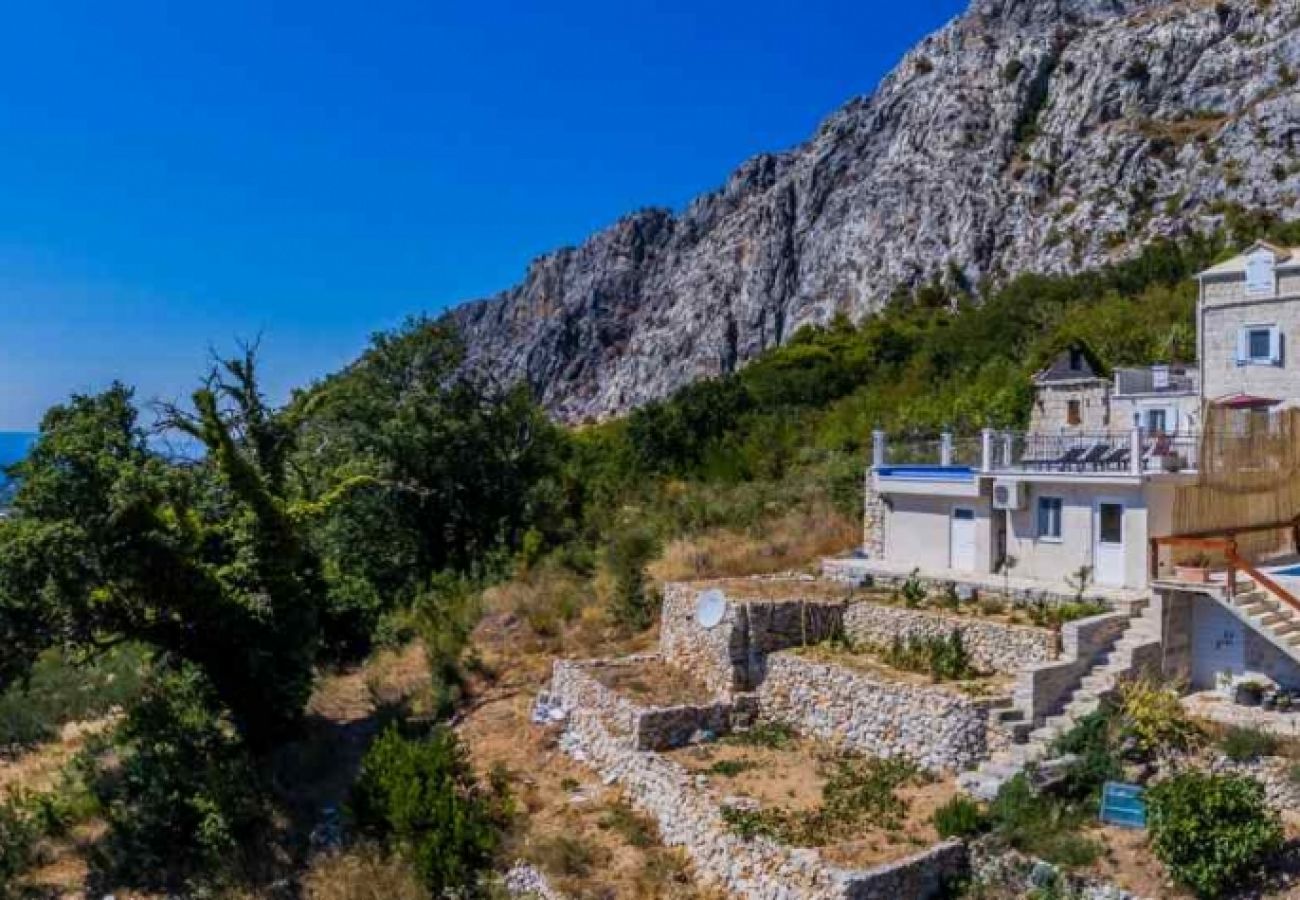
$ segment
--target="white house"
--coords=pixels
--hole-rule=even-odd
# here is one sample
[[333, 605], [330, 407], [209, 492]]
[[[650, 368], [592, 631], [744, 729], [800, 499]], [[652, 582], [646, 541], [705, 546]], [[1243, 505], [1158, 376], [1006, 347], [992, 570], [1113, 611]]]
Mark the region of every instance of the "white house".
[[[1202, 524], [1187, 518], [1214, 487], [1206, 473], [1230, 460], [1235, 440], [1248, 449], [1250, 436], [1278, 430], [1283, 412], [1300, 406], [1300, 341], [1300, 250], [1259, 243], [1243, 254], [1201, 273], [1197, 318], [1199, 364], [1128, 368], [1104, 374], [1086, 353], [1068, 349], [1035, 377], [1036, 403], [1029, 432], [984, 431], [977, 445], [962, 451], [950, 436], [942, 436], [932, 457], [917, 463], [885, 434], [877, 432], [867, 482], [865, 546], [857, 558], [842, 563], [861, 575], [898, 580], [915, 571], [922, 578], [988, 589], [1061, 597], [1073, 595], [1083, 578], [1090, 596], [1164, 603], [1166, 624], [1183, 636], [1166, 642], [1167, 662], [1194, 684], [1204, 685], [1218, 672], [1264, 671], [1300, 685], [1300, 559], [1251, 558], [1245, 549], [1248, 535], [1267, 530], [1292, 554], [1300, 525], [1300, 470], [1290, 472], [1300, 451], [1233, 464], [1279, 486], [1256, 494], [1250, 509], [1229, 492]], [[1221, 571], [1206, 585], [1179, 580], [1177, 564], [1203, 545], [1217, 557]], [[1204, 442], [1203, 424], [1224, 421], [1226, 409], [1232, 427]], [[1278, 521], [1260, 522], [1254, 508], [1280, 509]]]

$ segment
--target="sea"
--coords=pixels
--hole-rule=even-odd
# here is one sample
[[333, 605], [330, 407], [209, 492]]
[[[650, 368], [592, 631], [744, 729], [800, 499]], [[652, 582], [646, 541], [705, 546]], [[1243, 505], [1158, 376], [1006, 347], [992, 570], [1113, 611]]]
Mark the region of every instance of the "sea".
[[35, 433], [21, 432], [6, 432], [0, 431], [0, 509], [6, 506], [11, 492], [11, 485], [4, 471], [5, 468], [23, 459], [37, 437]]

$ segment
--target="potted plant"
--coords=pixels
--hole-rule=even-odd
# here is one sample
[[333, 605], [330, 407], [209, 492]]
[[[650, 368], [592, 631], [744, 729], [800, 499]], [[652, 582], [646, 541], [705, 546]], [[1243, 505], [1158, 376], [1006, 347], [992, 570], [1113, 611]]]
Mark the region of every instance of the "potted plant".
[[1205, 583], [1209, 582], [1211, 559], [1204, 551], [1199, 551], [1175, 563], [1175, 576], [1177, 580], [1192, 583]]

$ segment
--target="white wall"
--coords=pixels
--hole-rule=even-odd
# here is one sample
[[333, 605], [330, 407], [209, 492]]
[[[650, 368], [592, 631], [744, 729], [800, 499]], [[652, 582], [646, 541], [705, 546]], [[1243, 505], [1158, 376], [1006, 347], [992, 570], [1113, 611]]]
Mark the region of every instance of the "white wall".
[[885, 560], [891, 563], [920, 568], [923, 573], [950, 569], [950, 533], [952, 508], [957, 507], [975, 509], [976, 548], [977, 570], [986, 573], [992, 570], [992, 552], [989, 502], [987, 498], [959, 498], [898, 494], [889, 497], [892, 508], [886, 513], [885, 542]]
[[[1100, 498], [1122, 502], [1125, 506], [1124, 530], [1125, 546], [1125, 587], [1142, 587], [1147, 583], [1147, 510], [1141, 487], [1134, 486], [1076, 483], [1063, 484], [1035, 483], [1030, 486], [1026, 508], [1010, 514], [1008, 533], [1008, 552], [1019, 560], [1010, 574], [1016, 576], [1063, 582], [1083, 566], [1093, 567], [1094, 502]], [[1059, 542], [1040, 538], [1037, 532], [1037, 501], [1040, 496], [1060, 497], [1063, 501], [1061, 538]]]

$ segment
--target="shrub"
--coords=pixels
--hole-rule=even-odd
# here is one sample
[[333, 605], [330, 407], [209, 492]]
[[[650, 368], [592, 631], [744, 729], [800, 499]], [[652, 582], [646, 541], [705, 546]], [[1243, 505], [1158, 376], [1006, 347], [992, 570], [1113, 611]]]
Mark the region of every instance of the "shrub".
[[709, 769], [709, 773], [723, 777], [733, 777], [751, 769], [755, 767], [755, 763], [748, 760], [721, 760], [714, 763]]
[[1074, 754], [1078, 759], [1070, 768], [1060, 789], [1061, 793], [1070, 798], [1092, 804], [1098, 802], [1100, 789], [1106, 781], [1116, 779], [1121, 773], [1114, 723], [1114, 709], [1108, 704], [1081, 718], [1073, 728], [1056, 741], [1053, 749], [1060, 754]]
[[1246, 762], [1274, 754], [1278, 746], [1278, 739], [1267, 732], [1255, 728], [1243, 727], [1231, 727], [1224, 734], [1218, 743], [1226, 756], [1236, 762]]
[[1217, 897], [1256, 871], [1266, 858], [1280, 849], [1284, 837], [1278, 816], [1266, 807], [1263, 788], [1251, 778], [1184, 772], [1153, 787], [1147, 793], [1152, 848], [1174, 877], [1202, 897]]
[[914, 569], [900, 587], [898, 593], [904, 605], [909, 608], [915, 608], [919, 606], [926, 600], [927, 592], [919, 577], [919, 569]]
[[35, 826], [26, 810], [12, 800], [6, 799], [0, 802], [0, 898], [18, 897], [16, 881], [32, 864], [36, 840], [38, 836]]
[[979, 804], [974, 800], [964, 795], [957, 795], [934, 811], [933, 820], [936, 830], [941, 838], [962, 838], [971, 837], [982, 831], [986, 824], [985, 816]]
[[631, 846], [644, 849], [657, 843], [657, 833], [655, 824], [649, 819], [633, 810], [626, 802], [617, 802], [609, 805], [597, 824], [601, 829], [613, 831], [621, 836]]
[[452, 730], [441, 726], [424, 738], [406, 738], [392, 725], [372, 745], [363, 760], [352, 794], [351, 813], [363, 835], [386, 842], [405, 856], [435, 897], [448, 890], [470, 889], [491, 860], [511, 807], [503, 784], [495, 785], [491, 791], [483, 789], [476, 780], [465, 751]]
[[117, 876], [149, 887], [173, 887], [192, 878], [215, 879], [236, 869], [242, 849], [266, 824], [262, 787], [247, 750], [220, 707], [206, 678], [194, 667], [160, 676], [126, 718], [115, 737], [119, 769], [100, 779], [96, 787], [111, 830], [110, 855]]
[[1145, 754], [1151, 754], [1166, 750], [1186, 750], [1199, 739], [1199, 731], [1186, 715], [1175, 689], [1146, 680], [1126, 682], [1120, 689], [1120, 708], [1124, 733], [1133, 739], [1138, 751]]
[[464, 660], [471, 632], [478, 618], [480, 607], [480, 594], [471, 579], [450, 573], [441, 573], [432, 577], [427, 587], [416, 598], [412, 614], [414, 629], [421, 639], [431, 674], [434, 711], [441, 715], [449, 714], [463, 695], [465, 681]]
[[961, 680], [973, 677], [976, 673], [959, 629], [953, 629], [947, 638], [916, 635], [910, 635], [905, 639], [896, 635], [889, 646], [880, 651], [881, 659], [889, 665], [902, 670], [927, 673], [936, 681]]
[[1098, 843], [1078, 833], [1082, 826], [1091, 821], [1091, 816], [1084, 807], [1034, 792], [1023, 773], [1005, 783], [989, 808], [989, 817], [999, 837], [1014, 848], [1066, 867], [1087, 866], [1100, 855], [1102, 848]]
[[730, 745], [761, 747], [771, 749], [783, 749], [789, 746], [795, 741], [796, 735], [792, 728], [782, 723], [769, 722], [758, 724], [751, 728], [734, 732], [722, 738], [722, 742]]
[[646, 567], [657, 552], [658, 546], [656, 539], [649, 531], [638, 528], [629, 528], [616, 531], [606, 548], [605, 559], [613, 579], [612, 612], [615, 621], [631, 631], [642, 631], [653, 622], [655, 597], [647, 576]]

